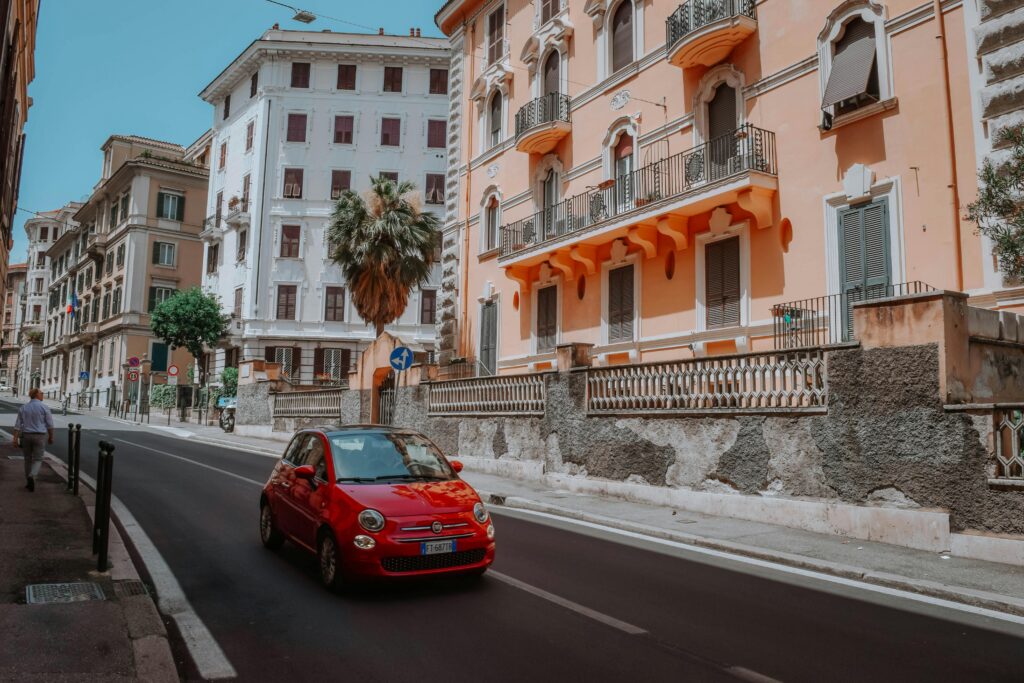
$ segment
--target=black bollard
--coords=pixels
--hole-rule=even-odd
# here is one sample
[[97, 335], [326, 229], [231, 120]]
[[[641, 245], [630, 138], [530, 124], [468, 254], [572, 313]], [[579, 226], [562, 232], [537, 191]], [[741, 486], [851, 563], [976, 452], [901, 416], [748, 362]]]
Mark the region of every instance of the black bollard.
[[104, 498], [104, 493], [103, 488], [105, 480], [105, 469], [107, 465], [107, 461], [104, 450], [101, 443], [97, 465], [95, 480], [95, 495], [93, 537], [93, 554], [97, 554], [99, 550], [100, 528], [102, 502]]
[[69, 422], [68, 429], [68, 435], [67, 456], [66, 460], [68, 469], [67, 486], [67, 491], [72, 491], [74, 487], [74, 473], [74, 424]]
[[81, 464], [80, 460], [81, 440], [81, 429], [82, 425], [80, 423], [75, 426], [74, 464], [73, 469], [74, 484], [73, 485], [73, 493], [78, 496], [79, 490], [80, 470]]
[[[96, 518], [100, 525], [98, 536], [98, 548], [97, 571], [104, 572], [108, 570], [108, 558], [111, 496], [112, 496], [112, 477], [114, 444], [101, 440], [99, 456], [101, 461], [105, 461], [103, 468], [103, 487], [97, 486], [97, 497]], [[102, 496], [98, 493], [102, 489]]]

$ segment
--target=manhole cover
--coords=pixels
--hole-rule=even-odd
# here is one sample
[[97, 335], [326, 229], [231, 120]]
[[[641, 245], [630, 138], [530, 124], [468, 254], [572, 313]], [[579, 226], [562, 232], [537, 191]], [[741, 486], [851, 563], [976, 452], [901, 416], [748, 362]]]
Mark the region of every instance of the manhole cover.
[[26, 586], [26, 599], [29, 604], [45, 604], [78, 602], [96, 600], [104, 600], [105, 596], [100, 586], [96, 583], [83, 582], [79, 583], [34, 584]]
[[147, 595], [148, 591], [144, 583], [136, 580], [129, 580], [127, 581], [121, 581], [114, 584], [114, 592], [117, 597], [122, 598], [141, 595]]

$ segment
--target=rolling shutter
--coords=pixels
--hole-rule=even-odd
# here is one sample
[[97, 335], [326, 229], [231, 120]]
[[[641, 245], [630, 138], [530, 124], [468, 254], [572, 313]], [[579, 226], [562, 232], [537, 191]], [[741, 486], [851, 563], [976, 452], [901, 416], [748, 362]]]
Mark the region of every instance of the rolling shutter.
[[632, 3], [628, 1], [621, 3], [612, 20], [612, 71], [615, 72], [633, 62], [633, 12]]
[[557, 286], [550, 286], [537, 290], [537, 302], [538, 306], [537, 317], [537, 352], [546, 352], [554, 350], [557, 336]]
[[736, 90], [726, 84], [718, 85], [714, 98], [707, 104], [708, 122], [708, 137], [710, 164], [710, 179], [713, 180], [727, 176], [731, 171], [730, 160], [736, 156], [736, 138], [730, 134], [737, 128]]
[[822, 103], [822, 109], [868, 92], [868, 87], [875, 64], [875, 46], [874, 25], [855, 18], [848, 23], [844, 36], [837, 44]]
[[741, 324], [741, 300], [739, 238], [733, 237], [708, 244], [705, 249], [705, 274], [706, 326], [709, 329]]
[[632, 341], [633, 337], [634, 305], [634, 267], [632, 264], [609, 271], [608, 276], [608, 339], [609, 343]]
[[544, 95], [560, 92], [560, 80], [559, 76], [560, 58], [560, 54], [556, 51], [552, 51], [545, 62], [543, 71]]
[[492, 302], [483, 305], [481, 309], [481, 332], [479, 362], [491, 375], [496, 373], [497, 318], [497, 304]]
[[841, 278], [844, 303], [843, 310], [843, 341], [853, 339], [853, 321], [852, 310], [854, 302], [887, 296], [891, 284], [888, 209], [885, 199], [843, 211], [839, 216]]

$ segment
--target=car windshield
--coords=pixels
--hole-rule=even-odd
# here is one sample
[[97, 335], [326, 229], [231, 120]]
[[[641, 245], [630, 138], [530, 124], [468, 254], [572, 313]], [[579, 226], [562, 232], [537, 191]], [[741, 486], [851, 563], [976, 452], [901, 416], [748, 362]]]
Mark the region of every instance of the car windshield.
[[433, 480], [449, 480], [455, 478], [455, 474], [436, 446], [424, 437], [416, 434], [384, 433], [342, 433], [330, 437], [335, 474], [338, 481], [360, 483], [390, 481]]

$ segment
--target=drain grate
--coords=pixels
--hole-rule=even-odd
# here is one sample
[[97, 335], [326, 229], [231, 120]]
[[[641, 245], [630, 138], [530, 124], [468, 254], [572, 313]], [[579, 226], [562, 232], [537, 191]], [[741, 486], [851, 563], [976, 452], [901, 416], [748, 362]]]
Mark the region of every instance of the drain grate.
[[87, 582], [72, 583], [34, 584], [26, 586], [26, 599], [28, 604], [43, 604], [66, 603], [99, 600], [106, 600], [105, 596], [99, 584]]
[[114, 593], [119, 598], [123, 598], [142, 595], [148, 595], [148, 590], [146, 586], [143, 582], [136, 580], [117, 581], [114, 585]]

